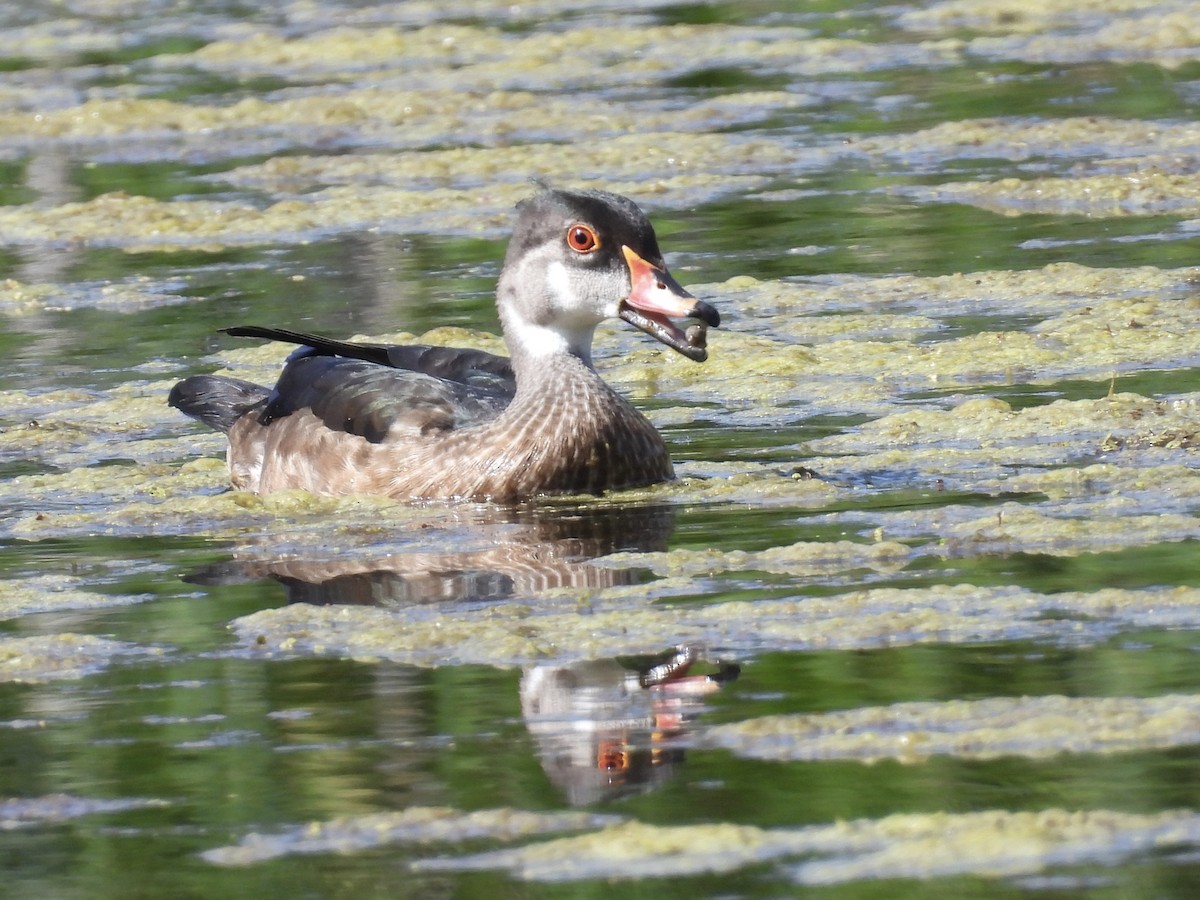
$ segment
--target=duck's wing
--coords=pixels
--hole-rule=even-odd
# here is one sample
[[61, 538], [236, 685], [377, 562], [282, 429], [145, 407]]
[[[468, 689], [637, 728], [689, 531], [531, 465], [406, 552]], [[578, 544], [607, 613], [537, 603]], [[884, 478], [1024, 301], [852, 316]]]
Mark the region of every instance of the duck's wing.
[[411, 370], [393, 368], [362, 360], [330, 356], [301, 356], [288, 362], [258, 418], [262, 425], [307, 408], [330, 429], [357, 435], [377, 444], [395, 429], [417, 434], [451, 430], [478, 424], [495, 417], [511, 402], [513, 391], [500, 384], [487, 387], [444, 379]]
[[497, 388], [510, 383], [516, 388], [510, 361], [506, 358], [482, 351], [426, 345], [397, 345], [340, 341], [322, 336], [263, 326], [235, 326], [221, 330], [233, 336], [261, 338], [300, 345], [310, 351], [302, 355], [335, 356], [366, 361], [378, 365], [424, 373], [440, 379]]
[[389, 345], [344, 342], [291, 331], [248, 326], [226, 329], [232, 335], [266, 338], [300, 344], [300, 348], [292, 354], [257, 419], [263, 425], [307, 408], [331, 429], [361, 436], [377, 444], [394, 430], [422, 434], [471, 426], [492, 419], [510, 403], [515, 391], [515, 379], [507, 359], [480, 351], [418, 345]]

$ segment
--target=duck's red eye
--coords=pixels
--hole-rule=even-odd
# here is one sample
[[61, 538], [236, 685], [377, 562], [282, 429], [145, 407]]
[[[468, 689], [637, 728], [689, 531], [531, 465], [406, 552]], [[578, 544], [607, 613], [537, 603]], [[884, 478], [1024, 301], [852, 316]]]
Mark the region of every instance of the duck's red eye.
[[566, 240], [569, 247], [579, 253], [588, 253], [598, 248], [600, 243], [595, 231], [587, 225], [577, 223], [569, 227], [567, 231]]

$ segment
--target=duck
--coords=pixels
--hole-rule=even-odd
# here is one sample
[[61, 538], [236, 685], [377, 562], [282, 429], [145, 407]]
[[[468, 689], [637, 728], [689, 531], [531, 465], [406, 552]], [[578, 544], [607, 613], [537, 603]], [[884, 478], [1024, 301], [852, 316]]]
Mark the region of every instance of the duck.
[[[648, 217], [630, 198], [599, 190], [540, 189], [519, 205], [498, 282], [496, 300], [508, 357], [473, 349], [344, 341], [281, 328], [246, 325], [221, 329], [228, 335], [296, 344], [273, 387], [221, 375], [193, 375], [172, 386], [169, 405], [228, 436], [227, 459], [232, 487], [260, 494], [299, 489], [322, 495], [375, 494], [403, 501], [469, 501], [515, 503], [541, 495], [600, 493], [651, 485], [675, 478], [665, 440], [645, 416], [604, 381], [592, 363], [594, 331], [604, 320], [621, 319], [692, 361], [707, 359], [707, 328], [721, 325], [718, 310], [684, 290], [669, 272]], [[686, 330], [675, 319], [695, 320]]]

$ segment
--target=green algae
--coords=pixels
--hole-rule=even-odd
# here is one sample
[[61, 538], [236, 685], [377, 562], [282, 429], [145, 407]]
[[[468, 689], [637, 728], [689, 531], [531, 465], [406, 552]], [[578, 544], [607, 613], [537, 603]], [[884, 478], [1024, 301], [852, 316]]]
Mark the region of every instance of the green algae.
[[1101, 218], [1168, 215], [1195, 216], [1200, 208], [1200, 188], [1189, 160], [1200, 132], [1194, 124], [1101, 117], [1074, 117], [1054, 121], [986, 118], [948, 122], [906, 134], [867, 136], [851, 143], [856, 152], [908, 161], [990, 158], [1000, 157], [1019, 162], [1070, 159], [1081, 160], [1069, 173], [972, 181], [951, 181], [933, 185], [902, 185], [891, 188], [899, 194], [926, 202], [971, 204], [1007, 216], [1034, 214], [1079, 215]]
[[84, 53], [115, 50], [121, 45], [122, 39], [119, 32], [94, 28], [94, 23], [84, 19], [65, 16], [48, 21], [18, 27], [8, 26], [0, 30], [0, 57], [34, 59], [55, 63], [71, 56]]
[[[763, 282], [741, 276], [719, 285], [695, 285], [692, 290], [722, 308], [736, 308], [749, 315], [742, 330], [712, 332], [710, 360], [702, 367], [686, 367], [669, 360], [662, 365], [679, 384], [672, 394], [686, 401], [719, 382], [725, 410], [722, 418], [732, 424], [784, 424], [812, 414], [885, 416], [912, 407], [906, 392], [946, 391], [945, 405], [957, 401], [951, 390], [1020, 384], [1049, 386], [1066, 379], [1106, 382], [1115, 393], [1128, 373], [1194, 367], [1197, 356], [1193, 335], [1200, 324], [1200, 308], [1192, 296], [1196, 269], [1098, 269], [1069, 264], [1054, 264], [1041, 269], [1018, 272], [985, 272], [933, 277], [838, 278], [831, 282]], [[1039, 464], [1062, 462], [1053, 458], [1057, 433], [1065, 444], [1080, 437], [1069, 424], [1074, 415], [1112, 417], [1100, 408], [1063, 404], [1041, 415], [1042, 446], [1020, 446], [1020, 454], [1040, 454]], [[617, 383], [646, 378], [635, 369], [649, 351], [631, 348], [608, 374]], [[1160, 423], [1183, 437], [1195, 431], [1188, 399], [1182, 398], [1178, 407]], [[970, 322], [971, 331], [931, 327], [922, 335], [921, 328], [942, 318]], [[1004, 417], [994, 415], [975, 424], [993, 428], [998, 447], [1004, 443]], [[848, 448], [858, 431], [842, 440], [807, 448], [821, 454], [824, 446]], [[853, 318], [844, 331], [836, 323], [847, 313]], [[1065, 448], [1067, 459], [1079, 457], [1079, 448]], [[1012, 327], [1013, 315], [1028, 320], [1018, 328]], [[1158, 401], [1144, 397], [1138, 402], [1156, 408]], [[915, 307], [926, 314], [917, 320], [911, 316]], [[962, 433], [969, 428], [965, 406]], [[1156, 412], [1143, 425], [1161, 418]]]
[[[931, 457], [921, 455], [926, 451], [944, 456], [943, 469], [953, 471], [955, 456], [977, 468], [988, 461], [1005, 468], [994, 472], [990, 486], [1011, 482], [1012, 467], [1063, 464], [1112, 452], [1118, 461], [1120, 447], [1169, 448], [1171, 441], [1196, 430], [1200, 394], [1179, 395], [1168, 401], [1125, 392], [1093, 400], [1062, 400], [1018, 409], [997, 398], [973, 398], [960, 401], [950, 409], [922, 408], [884, 416], [840, 434], [808, 442], [807, 449], [830, 460], [837, 459], [849, 465], [874, 465], [899, 452], [911, 452], [909, 466], [920, 465]], [[1026, 473], [1018, 484], [1030, 489], [1042, 478], [1078, 477], [1070, 474]], [[1163, 453], [1159, 464], [1176, 462], [1169, 453]], [[1137, 461], [1145, 464], [1153, 461], [1149, 453]], [[1188, 473], [1176, 473], [1187, 483]]]
[[928, 41], [917, 44], [873, 44], [845, 38], [816, 38], [797, 28], [720, 25], [655, 25], [591, 27], [531, 34], [504, 32], [496, 28], [436, 24], [414, 29], [340, 27], [292, 38], [278, 30], [248, 28], [235, 39], [216, 41], [186, 55], [158, 58], [163, 65], [188, 65], [241, 76], [272, 74], [297, 80], [313, 78], [355, 80], [370, 72], [386, 78], [404, 73], [410, 82], [435, 83], [449, 69], [461, 89], [555, 85], [560, 89], [629, 85], [671, 78], [700, 68], [722, 65], [768, 66], [803, 75], [856, 72], [900, 65], [942, 65], [958, 59], [961, 43]]
[[[1056, 381], [1067, 377], [1101, 379], [1136, 368], [1161, 368], [1192, 363], [1197, 352], [1192, 335], [1200, 322], [1200, 305], [1186, 295], [1197, 270], [1138, 269], [1115, 272], [1059, 263], [1039, 270], [915, 278], [854, 279], [830, 289], [819, 285], [765, 284], [738, 278], [724, 285], [696, 287], [700, 293], [775, 319], [786, 313], [788, 320], [770, 328], [769, 335], [713, 334], [710, 362], [692, 378], [719, 377], [737, 399], [762, 397], [751, 392], [763, 379], [737, 377], [747, 356], [748, 375], [811, 376], [819, 380], [804, 387], [810, 395], [819, 391], [823, 379], [848, 377], [908, 387]], [[970, 334], [939, 340], [890, 339], [880, 307], [900, 313], [899, 328], [914, 333], [918, 324], [905, 319], [907, 305], [920, 303], [925, 315], [986, 315], [1003, 305], [1010, 315], [1039, 316], [1041, 321], [1024, 329], [1002, 327]], [[812, 345], [800, 349], [789, 342], [808, 338], [811, 316], [820, 324], [823, 311], [849, 304], [875, 312], [876, 332], [864, 329], [865, 320], [855, 323], [860, 339], [851, 340], [832, 332], [818, 333]]]
[[984, 209], [1008, 215], [1031, 214], [1085, 215], [1097, 217], [1142, 216], [1170, 214], [1193, 216], [1200, 214], [1200, 175], [1166, 172], [1156, 167], [1147, 167], [1132, 172], [1063, 178], [1003, 179], [985, 182], [954, 182], [923, 189], [907, 188], [904, 193], [923, 199], [935, 199], [939, 202], [970, 203]]
[[535, 173], [553, 183], [575, 183], [582, 169], [592, 181], [650, 182], [688, 173], [735, 176], [725, 180], [730, 192], [765, 183], [765, 179], [751, 176], [765, 164], [786, 165], [796, 159], [796, 153], [777, 141], [750, 138], [727, 134], [695, 134], [649, 131], [644, 123], [637, 134], [624, 134], [601, 141], [573, 144], [568, 153], [560, 143], [534, 143], [492, 148], [462, 148], [384, 155], [277, 157], [257, 165], [241, 167], [222, 174], [220, 179], [239, 186], [293, 192], [309, 190], [316, 186], [344, 183], [400, 185], [475, 183], [491, 185], [512, 180], [514, 173]]
[[[477, 144], [505, 144], [518, 138], [611, 139], [637, 131], [678, 135], [669, 140], [687, 143], [683, 134], [730, 127], [811, 103], [804, 95], [780, 91], [749, 91], [700, 101], [685, 108], [657, 107], [632, 108], [584, 96], [567, 100], [529, 91], [464, 91], [448, 85], [419, 90], [365, 85], [328, 93], [245, 98], [223, 106], [138, 97], [96, 98], [63, 109], [42, 109], [36, 112], [0, 110], [1, 144], [16, 147], [86, 143], [106, 159], [146, 158], [148, 141], [172, 149], [185, 145], [190, 158], [222, 160], [236, 156], [238, 147], [254, 148], [259, 142], [288, 141], [305, 147], [314, 143], [429, 148], [468, 139]], [[326, 167], [344, 175], [353, 169], [338, 169], [321, 157], [276, 157], [261, 166], [240, 167], [219, 178], [253, 186], [275, 177], [283, 184], [292, 184], [291, 171]], [[473, 153], [461, 146], [459, 178], [472, 175]], [[759, 141], [776, 155], [789, 152], [780, 142]], [[488, 174], [486, 167], [475, 174], [478, 179]], [[138, 145], [120, 146], [136, 138]], [[369, 162], [358, 171], [370, 172]]]
[[1003, 158], [1015, 161], [1043, 158], [1097, 158], [1102, 160], [1122, 157], [1166, 159], [1190, 154], [1200, 139], [1200, 127], [1194, 123], [1088, 116], [1043, 120], [1020, 118], [983, 118], [958, 120], [900, 134], [868, 135], [854, 138], [850, 145], [855, 151], [899, 158]]
[[[84, 467], [105, 463], [157, 463], [184, 458], [207, 446], [218, 446], [209, 438], [193, 439], [170, 434], [170, 411], [164, 402], [170, 382], [129, 382], [106, 392], [72, 389], [30, 392], [18, 390], [0, 392], [0, 402], [4, 403], [5, 420], [0, 420], [0, 458], [35, 460], [45, 466], [68, 468], [73, 471], [58, 474], [70, 490], [90, 478], [101, 486], [106, 479], [122, 480], [120, 473], [85, 472]], [[53, 488], [52, 481], [16, 482], [0, 483], [0, 493], [16, 499], [28, 488]]]
[[[1114, 301], [1141, 298], [1164, 300], [1189, 295], [1200, 278], [1200, 268], [1118, 267], [1092, 267], [1070, 262], [1059, 262], [1035, 269], [966, 272], [928, 277], [907, 275], [881, 276], [830, 275], [818, 279], [763, 281], [744, 274], [717, 284], [694, 285], [694, 290], [734, 305], [754, 319], [766, 319], [772, 331], [789, 325], [797, 318], [821, 314], [863, 311], [869, 314], [903, 316], [901, 324], [917, 311], [923, 317], [990, 315], [1049, 318], [1072, 308], [1087, 308], [1099, 300]], [[812, 323], [802, 321], [797, 324], [807, 329]]]
[[[76, 535], [160, 535], [204, 533], [214, 538], [248, 540], [275, 535], [277, 543], [286, 538], [287, 546], [329, 553], [337, 548], [339, 537], [385, 521], [398, 530], [416, 516], [426, 523], [430, 516], [382, 498], [360, 496], [329, 498], [298, 491], [284, 491], [264, 497], [228, 489], [228, 472], [222, 460], [202, 459], [179, 466], [167, 464], [76, 469], [63, 473], [20, 476], [7, 483], [14, 505], [23, 510], [5, 529], [9, 535], [27, 540]], [[339, 522], [331, 529], [329, 519]]]
[[564, 881], [595, 878], [626, 879], [645, 877], [663, 877], [728, 871], [788, 853], [788, 836], [748, 826], [721, 824], [698, 826], [661, 827], [635, 822], [625, 822], [585, 835], [533, 844], [510, 851], [493, 851], [472, 856], [419, 861], [415, 865], [418, 871], [466, 869], [505, 869], [512, 877], [532, 881]]
[[59, 286], [50, 284], [34, 285], [26, 285], [12, 279], [6, 279], [0, 286], [0, 309], [11, 315], [43, 310], [64, 292]]
[[0, 283], [0, 312], [12, 316], [25, 316], [39, 313], [89, 308], [115, 312], [135, 312], [156, 307], [187, 302], [187, 298], [177, 293], [182, 284], [178, 281], [163, 282], [144, 277], [118, 282], [97, 282], [66, 284], [42, 283], [22, 283], [14, 279], [6, 279]]
[[690, 462], [677, 464], [677, 481], [618, 493], [606, 499], [610, 503], [648, 503], [746, 505], [758, 507], [786, 506], [801, 509], [817, 509], [850, 497], [851, 493], [845, 486], [821, 480], [808, 479], [793, 466], [781, 466], [751, 462], [735, 463]]
[[479, 608], [407, 608], [315, 607], [298, 604], [257, 612], [231, 623], [244, 653], [268, 657], [331, 656], [367, 661], [385, 660], [424, 667], [469, 664], [501, 666], [657, 652], [661, 647], [684, 642], [721, 648], [739, 655], [767, 649], [851, 649], [931, 643], [1028, 640], [1068, 641], [1077, 645], [1105, 639], [1114, 627], [1172, 627], [1194, 619], [1200, 606], [1200, 588], [1174, 588], [1041, 594], [1013, 587], [988, 588], [963, 585], [903, 589], [879, 588], [781, 600], [741, 600], [707, 604], [668, 606], [651, 601], [684, 597], [699, 586], [686, 576], [672, 576], [650, 585], [566, 589], [542, 594], [535, 605], [516, 603]]
[[50, 635], [0, 638], [0, 682], [44, 683], [57, 680], [82, 678], [130, 656], [160, 655], [162, 651], [91, 635], [61, 632]]
[[1200, 15], [1191, 4], [1157, 0], [1101, 0], [1083, 5], [1068, 2], [1030, 3], [1023, 0], [1008, 0], [998, 3], [981, 3], [970, 0], [951, 0], [921, 8], [901, 11], [896, 20], [902, 27], [927, 34], [956, 33], [965, 28], [985, 33], [963, 41], [962, 50], [967, 58], [1018, 60], [1031, 63], [1072, 63], [1092, 61], [1147, 62], [1170, 69], [1188, 64], [1200, 57]]
[[47, 573], [24, 578], [6, 579], [0, 582], [0, 619], [11, 619], [31, 614], [102, 608], [141, 602], [147, 597], [115, 594], [105, 594], [85, 589], [83, 580], [74, 576]]
[[10, 798], [0, 799], [0, 831], [65, 823], [82, 817], [144, 809], [163, 808], [170, 805], [168, 801], [154, 798], [90, 798], [61, 793], [32, 797]]
[[343, 817], [328, 821], [308, 823], [293, 830], [275, 834], [250, 833], [235, 845], [207, 850], [201, 856], [208, 862], [225, 866], [245, 866], [280, 857], [320, 853], [350, 853], [398, 843], [425, 844], [460, 843], [485, 839], [491, 841], [515, 841], [549, 833], [593, 829], [617, 821], [619, 817], [585, 813], [540, 813], [515, 809], [490, 809], [465, 812], [445, 807], [413, 807], [397, 812]]
[[807, 465], [851, 479], [883, 472], [904, 472], [909, 482], [935, 490], [968, 488], [1000, 496], [1008, 492], [1041, 498], [1036, 504], [1010, 502], [986, 511], [950, 503], [934, 509], [911, 509], [898, 514], [878, 510], [869, 517], [879, 537], [901, 539], [933, 535], [940, 543], [922, 546], [922, 553], [952, 556], [988, 553], [1033, 552], [1068, 555], [1192, 538], [1199, 534], [1194, 510], [1200, 501], [1200, 485], [1188, 448], [1196, 431], [1196, 398], [1191, 395], [1169, 402], [1120, 393], [1109, 399], [1065, 401], [1017, 410], [996, 399], [971, 399], [950, 410], [923, 409], [881, 418], [842, 434], [809, 443]]
[[1112, 863], [1132, 854], [1169, 846], [1193, 846], [1200, 840], [1200, 817], [1186, 809], [1143, 815], [1104, 810], [1072, 811], [1053, 809], [1036, 812], [989, 811], [964, 814], [896, 815], [874, 820], [858, 820], [798, 829], [768, 829], [728, 824], [660, 826], [626, 821], [588, 834], [466, 856], [421, 860], [414, 864], [419, 871], [459, 871], [497, 869], [523, 881], [544, 882], [682, 876], [731, 871], [777, 859], [814, 857], [798, 863], [791, 874], [798, 883], [811, 885], [900, 878], [925, 879], [967, 874], [991, 878], [1009, 878], [1060, 866], [1105, 861]]
[[1084, 7], [1073, 0], [1048, 0], [1033, 4], [1025, 0], [997, 0], [993, 3], [976, 0], [945, 0], [903, 11], [896, 20], [906, 28], [923, 31], [966, 28], [1007, 33], [1037, 33], [1060, 27], [1077, 28], [1082, 23], [1121, 14], [1155, 12], [1168, 6], [1159, 0], [1092, 0]]
[[[940, 549], [949, 558], [987, 554], [1036, 553], [1054, 556], [1070, 556], [1200, 538], [1200, 522], [1191, 514], [1147, 512], [1143, 514], [1132, 513], [1119, 502], [1080, 507], [1076, 517], [1068, 517], [1058, 510], [1043, 512], [1015, 505], [1002, 506], [988, 515], [976, 516], [965, 521], [955, 521], [954, 509], [930, 520], [922, 517], [900, 525], [893, 516], [879, 517], [881, 533], [894, 535], [922, 531], [939, 535], [942, 541]], [[1120, 517], [1112, 519], [1096, 519], [1110, 512]]]
[[850, 823], [851, 844], [857, 852], [844, 857], [836, 848], [827, 858], [801, 863], [794, 871], [794, 879], [801, 884], [834, 884], [867, 878], [931, 878], [974, 874], [990, 878], [1010, 878], [1074, 864], [1114, 864], [1133, 854], [1195, 844], [1198, 836], [1198, 819], [1191, 811], [1174, 810], [1148, 815], [1102, 810], [1071, 811], [1052, 808], [1035, 812], [992, 811], [957, 815], [945, 814], [888, 817], [876, 822]]
[[[379, 188], [365, 195], [359, 186], [334, 186], [312, 194], [280, 200], [262, 208], [243, 202], [189, 199], [163, 200], [117, 192], [45, 209], [38, 206], [0, 207], [0, 239], [13, 244], [79, 244], [118, 247], [129, 252], [195, 250], [215, 252], [231, 246], [277, 243], [301, 243], [347, 231], [391, 233], [428, 232], [446, 234], [495, 235], [507, 227], [515, 204], [531, 195], [527, 181], [480, 188], [411, 190]], [[627, 182], [602, 179], [578, 182], [573, 187], [601, 187], [642, 200], [673, 198], [679, 204], [695, 203], [720, 193], [761, 182], [755, 177], [699, 173], [670, 175], [647, 181]], [[535, 166], [523, 174], [537, 175]]]
[[749, 719], [706, 729], [704, 741], [747, 757], [778, 760], [852, 759], [869, 762], [891, 759], [914, 764], [939, 754], [964, 759], [989, 759], [1005, 756], [1043, 758], [1066, 753], [1123, 753], [1192, 745], [1200, 741], [1200, 696], [1167, 694], [1147, 698], [1117, 697], [999, 697], [973, 701], [913, 702], [811, 715], [786, 715]]
[[1200, 12], [1192, 4], [1176, 4], [1167, 2], [1146, 8], [1143, 15], [1099, 16], [1080, 27], [1081, 23], [1061, 31], [1043, 31], [1014, 35], [981, 36], [970, 41], [967, 48], [969, 54], [992, 59], [1013, 59], [1035, 63], [1070, 63], [1100, 60], [1128, 63], [1147, 62], [1170, 70], [1195, 62], [1200, 56]]
[[895, 542], [868, 543], [845, 541], [821, 541], [817, 542], [799, 542], [758, 551], [687, 550], [683, 549], [654, 553], [618, 553], [607, 556], [601, 562], [608, 566], [635, 566], [647, 568], [663, 577], [695, 577], [727, 572], [759, 572], [777, 574], [794, 574], [802, 572], [815, 577], [826, 576], [857, 569], [870, 569], [883, 574], [900, 572], [916, 555], [911, 547]]

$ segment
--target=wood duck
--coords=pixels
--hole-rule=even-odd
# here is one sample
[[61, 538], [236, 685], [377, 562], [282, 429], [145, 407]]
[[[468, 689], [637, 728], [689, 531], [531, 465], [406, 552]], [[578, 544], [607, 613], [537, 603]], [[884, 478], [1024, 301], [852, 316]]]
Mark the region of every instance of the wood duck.
[[[224, 376], [198, 375], [177, 383], [169, 394], [171, 406], [229, 435], [228, 459], [233, 486], [262, 494], [296, 487], [320, 494], [371, 493], [407, 500], [463, 499], [514, 502], [540, 494], [603, 491], [647, 485], [674, 478], [665, 442], [649, 421], [599, 377], [591, 361], [594, 328], [605, 319], [619, 317], [696, 362], [706, 359], [705, 326], [719, 326], [719, 312], [683, 289], [667, 271], [651, 224], [632, 200], [607, 192], [544, 189], [521, 204], [498, 284], [497, 305], [510, 358], [479, 351], [429, 346], [350, 343], [281, 329], [244, 326], [225, 329], [228, 334], [297, 343], [273, 389]], [[670, 317], [700, 320], [684, 332]]]

